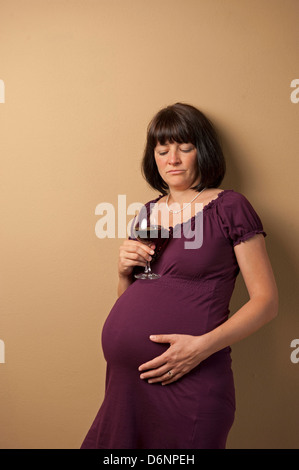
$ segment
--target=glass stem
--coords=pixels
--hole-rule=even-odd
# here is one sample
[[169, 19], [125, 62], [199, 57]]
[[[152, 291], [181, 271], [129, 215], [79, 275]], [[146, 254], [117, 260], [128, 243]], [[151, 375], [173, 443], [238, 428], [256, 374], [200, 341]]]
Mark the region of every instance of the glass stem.
[[146, 273], [149, 274], [151, 274], [152, 273], [150, 265], [150, 263], [151, 262], [147, 261]]

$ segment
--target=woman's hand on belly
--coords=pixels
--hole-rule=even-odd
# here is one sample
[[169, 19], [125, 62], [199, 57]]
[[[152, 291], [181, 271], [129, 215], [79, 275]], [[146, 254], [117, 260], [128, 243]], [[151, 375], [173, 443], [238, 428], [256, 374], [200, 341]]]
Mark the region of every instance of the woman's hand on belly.
[[162, 343], [169, 343], [170, 347], [161, 355], [141, 365], [138, 369], [143, 374], [139, 375], [141, 379], [147, 379], [149, 383], [154, 383], [161, 382], [163, 386], [174, 382], [189, 372], [207, 358], [209, 354], [205, 353], [205, 343], [204, 336], [197, 336], [178, 334], [165, 334], [161, 335], [154, 335], [150, 336], [150, 339], [155, 342]]

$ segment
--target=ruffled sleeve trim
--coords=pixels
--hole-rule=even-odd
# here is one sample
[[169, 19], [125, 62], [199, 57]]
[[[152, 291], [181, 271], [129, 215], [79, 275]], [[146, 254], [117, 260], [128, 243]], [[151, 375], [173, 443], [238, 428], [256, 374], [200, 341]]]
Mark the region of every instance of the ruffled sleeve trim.
[[235, 246], [239, 244], [248, 240], [257, 234], [263, 234], [265, 238], [267, 236], [266, 232], [263, 230], [255, 230], [253, 231], [252, 231], [239, 238], [237, 241], [233, 242], [233, 246]]

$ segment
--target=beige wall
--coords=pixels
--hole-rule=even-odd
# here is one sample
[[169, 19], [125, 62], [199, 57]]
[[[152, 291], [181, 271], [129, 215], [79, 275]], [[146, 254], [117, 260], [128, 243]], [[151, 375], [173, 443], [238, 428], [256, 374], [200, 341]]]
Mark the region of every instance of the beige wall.
[[[1, 299], [0, 338], [5, 348], [5, 363], [0, 363], [0, 448], [78, 448], [103, 398], [105, 366], [100, 343], [101, 327], [116, 298], [118, 249], [122, 239], [98, 239], [95, 233], [95, 207], [102, 202], [117, 204], [118, 195], [126, 195], [128, 205], [134, 201], [144, 202], [154, 195], [142, 179], [139, 168], [147, 123], [159, 108], [178, 101], [194, 104], [207, 113], [219, 129], [227, 159], [228, 170], [222, 188], [232, 188], [245, 194], [261, 216], [268, 236], [266, 240], [280, 292], [280, 313], [277, 319], [254, 335], [233, 347], [233, 358], [237, 395], [237, 417], [228, 441], [228, 448], [298, 448], [299, 414], [298, 399], [299, 365], [290, 360], [290, 342], [299, 336], [297, 275], [299, 266], [298, 237], [298, 125], [299, 103], [291, 99], [291, 81], [299, 78], [298, 62], [299, 44], [298, 24], [299, 0], [0, 0], [0, 76], [5, 102], [0, 104], [1, 200]], [[248, 298], [241, 277], [231, 303], [232, 313]]]

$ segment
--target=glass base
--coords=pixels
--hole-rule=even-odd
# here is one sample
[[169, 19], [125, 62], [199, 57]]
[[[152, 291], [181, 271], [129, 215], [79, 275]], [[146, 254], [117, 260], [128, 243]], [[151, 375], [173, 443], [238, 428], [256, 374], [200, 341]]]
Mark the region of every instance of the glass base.
[[161, 277], [161, 275], [153, 273], [143, 273], [139, 274], [135, 274], [134, 277], [137, 279], [148, 279], [152, 280], [157, 279]]

